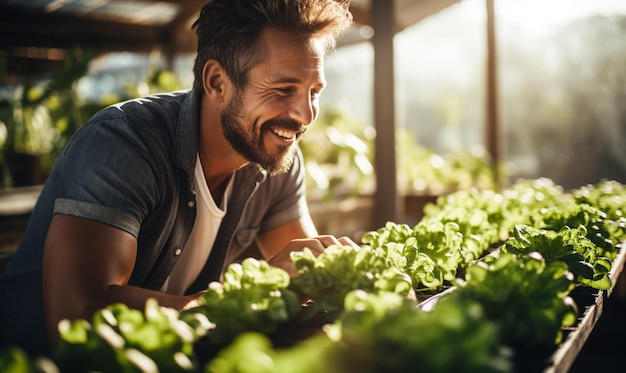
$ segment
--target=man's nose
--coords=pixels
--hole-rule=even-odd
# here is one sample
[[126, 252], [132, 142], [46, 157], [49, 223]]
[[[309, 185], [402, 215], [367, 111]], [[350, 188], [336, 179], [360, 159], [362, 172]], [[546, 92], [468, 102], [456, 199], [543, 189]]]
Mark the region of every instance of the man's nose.
[[309, 125], [316, 118], [318, 109], [316, 101], [312, 99], [309, 95], [301, 95], [295, 98], [289, 113], [291, 119], [294, 120], [303, 125]]

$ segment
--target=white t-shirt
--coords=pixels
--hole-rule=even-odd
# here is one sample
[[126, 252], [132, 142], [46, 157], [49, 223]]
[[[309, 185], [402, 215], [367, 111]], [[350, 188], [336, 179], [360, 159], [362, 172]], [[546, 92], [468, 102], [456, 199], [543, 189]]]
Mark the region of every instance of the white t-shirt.
[[233, 184], [234, 174], [232, 175], [225, 191], [221, 206], [216, 205], [206, 182], [199, 157], [198, 155], [194, 174], [194, 185], [196, 192], [197, 213], [195, 223], [188, 240], [173, 270], [161, 289], [163, 292], [182, 295], [195, 280], [201, 271], [209, 256], [222, 220], [226, 213], [226, 208]]

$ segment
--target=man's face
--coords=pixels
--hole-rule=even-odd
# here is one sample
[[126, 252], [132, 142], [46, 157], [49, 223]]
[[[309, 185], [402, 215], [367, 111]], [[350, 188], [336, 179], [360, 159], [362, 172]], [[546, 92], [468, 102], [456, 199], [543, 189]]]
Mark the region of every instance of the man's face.
[[306, 39], [292, 36], [285, 32], [266, 28], [261, 37], [263, 59], [250, 70], [246, 87], [235, 95], [221, 115], [222, 126], [226, 137], [236, 151], [243, 155], [248, 161], [258, 163], [271, 174], [285, 173], [292, 164], [297, 142], [308, 126], [318, 116], [319, 96], [325, 85], [323, 66], [324, 52], [316, 39]]

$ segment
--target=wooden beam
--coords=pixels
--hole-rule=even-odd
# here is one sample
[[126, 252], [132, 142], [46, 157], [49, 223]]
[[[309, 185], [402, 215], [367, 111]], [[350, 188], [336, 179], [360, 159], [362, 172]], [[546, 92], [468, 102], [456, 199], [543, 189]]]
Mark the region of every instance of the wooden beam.
[[[424, 19], [462, 0], [394, 0], [394, 29], [396, 34]], [[361, 25], [372, 25], [372, 10], [370, 0], [352, 0], [350, 4], [350, 10], [353, 15], [355, 23]]]
[[160, 31], [158, 27], [98, 20], [93, 20], [62, 14], [50, 14], [33, 11], [17, 9], [11, 9], [10, 12], [0, 12], [0, 34], [4, 35], [0, 42], [0, 47], [7, 49], [14, 47], [29, 47], [34, 46], [46, 48], [69, 48], [76, 45], [87, 47], [93, 47], [98, 50], [119, 50], [142, 51], [150, 50], [154, 45], [160, 42]]

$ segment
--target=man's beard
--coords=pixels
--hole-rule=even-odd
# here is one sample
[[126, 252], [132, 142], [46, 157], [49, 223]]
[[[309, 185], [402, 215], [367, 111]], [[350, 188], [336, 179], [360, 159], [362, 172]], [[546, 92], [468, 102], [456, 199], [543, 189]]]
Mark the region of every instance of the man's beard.
[[[263, 123], [257, 132], [252, 120], [248, 121], [246, 116], [241, 114], [243, 103], [240, 95], [236, 95], [223, 112], [221, 116], [222, 127], [225, 137], [236, 151], [245, 157], [248, 161], [256, 163], [268, 172], [269, 175], [274, 175], [286, 173], [292, 165], [295, 153], [296, 147], [292, 146], [286, 147], [280, 150], [279, 154], [273, 155], [269, 154], [266, 150], [263, 141], [263, 134], [266, 130], [271, 132], [271, 127], [283, 128], [293, 130], [300, 130], [301, 126], [293, 121], [282, 119], [276, 119]], [[249, 122], [249, 126], [241, 121], [241, 120]]]

